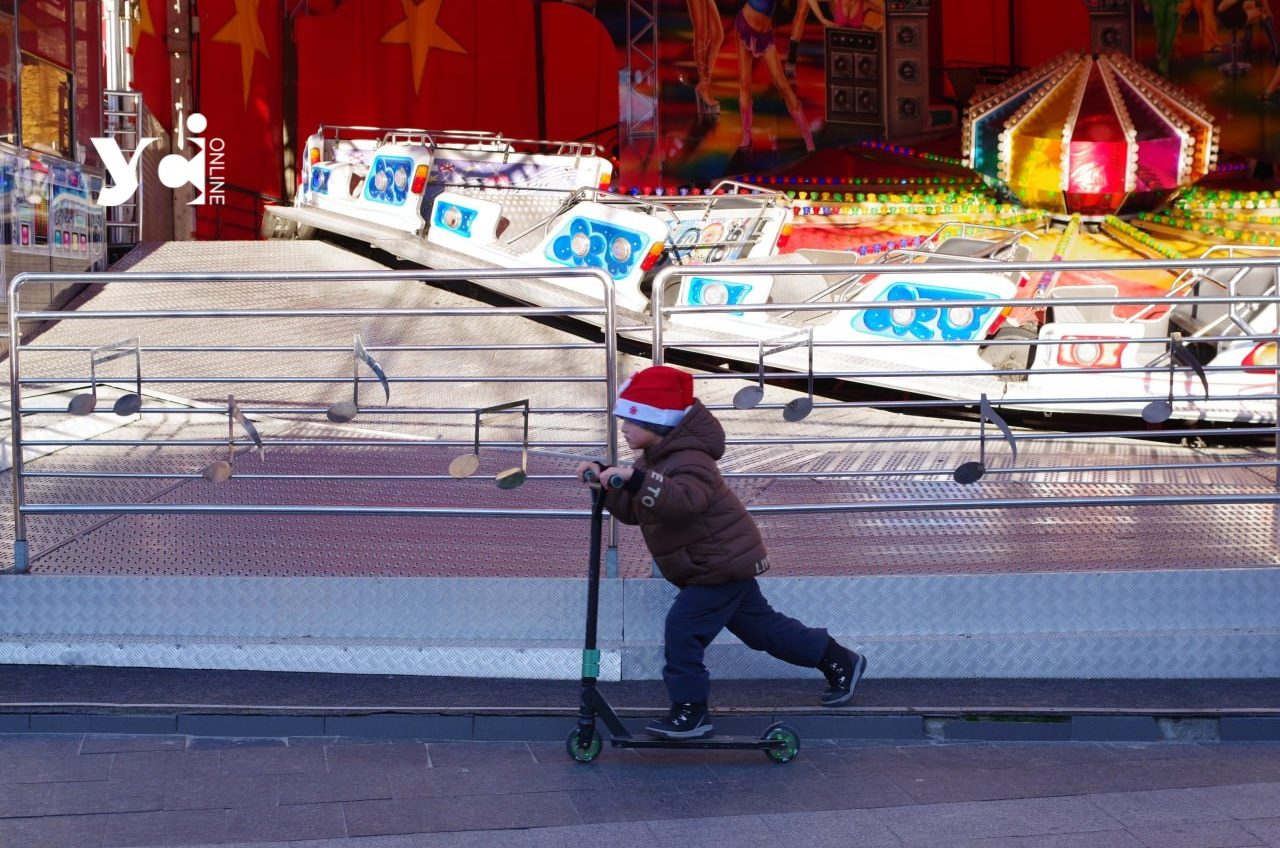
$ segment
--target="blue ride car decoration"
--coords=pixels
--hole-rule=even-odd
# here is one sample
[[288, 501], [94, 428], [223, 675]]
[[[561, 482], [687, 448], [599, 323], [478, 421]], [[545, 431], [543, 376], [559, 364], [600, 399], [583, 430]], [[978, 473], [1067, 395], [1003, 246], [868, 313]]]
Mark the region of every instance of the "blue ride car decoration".
[[574, 217], [550, 243], [546, 250], [546, 257], [557, 264], [571, 266], [605, 268], [616, 281], [625, 278], [644, 257], [648, 239], [645, 235], [622, 227], [583, 217]]
[[330, 170], [327, 168], [313, 165], [311, 168], [310, 183], [309, 188], [311, 192], [319, 194], [328, 194], [330, 175]]
[[970, 306], [940, 309], [933, 307], [911, 308], [910, 303], [914, 301], [969, 301], [999, 299], [991, 293], [944, 288], [905, 282], [893, 283], [884, 293], [883, 299], [895, 305], [885, 308], [864, 310], [855, 314], [850, 320], [854, 329], [890, 338], [899, 338], [910, 335], [919, 340], [973, 341], [995, 307]]
[[[690, 280], [688, 292], [688, 301], [690, 305], [708, 305], [712, 306], [733, 305], [743, 302], [753, 287], [749, 284], [711, 278], [694, 277]], [[741, 317], [743, 312], [729, 313]], [[714, 292], [715, 296], [707, 297]]]
[[437, 201], [432, 222], [434, 226], [442, 227], [464, 238], [472, 238], [471, 226], [478, 214], [476, 210], [467, 208], [457, 204]]
[[364, 185], [364, 198], [373, 202], [396, 206], [403, 205], [408, 195], [410, 180], [415, 165], [411, 158], [379, 155], [374, 158]]

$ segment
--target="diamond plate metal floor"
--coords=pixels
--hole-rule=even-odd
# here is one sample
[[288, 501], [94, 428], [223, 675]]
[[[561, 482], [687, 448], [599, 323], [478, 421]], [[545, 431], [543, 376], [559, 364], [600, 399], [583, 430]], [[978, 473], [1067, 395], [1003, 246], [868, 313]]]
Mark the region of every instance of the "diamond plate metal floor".
[[[1114, 439], [1029, 440], [1021, 446], [1019, 465], [1069, 470], [988, 477], [975, 488], [956, 485], [948, 474], [974, 451], [947, 439], [973, 435], [975, 426], [823, 404], [804, 423], [784, 424], [777, 409], [795, 394], [770, 387], [767, 407], [733, 411], [730, 401], [742, 378], [700, 380], [698, 393], [720, 413], [732, 438], [874, 435], [924, 440], [879, 448], [843, 445], [744, 445], [732, 447], [723, 462], [744, 502], [761, 505], [813, 502], [885, 502], [954, 497], [1036, 497], [1275, 492], [1274, 479], [1262, 470], [1234, 468], [1156, 469], [1126, 473], [1098, 471], [1093, 466], [1120, 463], [1222, 462], [1270, 456], [1259, 449], [1208, 449]], [[584, 572], [586, 521], [219, 516], [57, 516], [30, 520], [33, 572], [86, 574], [296, 576], [483, 576], [576, 577]], [[760, 520], [777, 576], [890, 575], [1253, 567], [1280, 563], [1274, 508], [1264, 505], [1241, 505], [767, 516]], [[32, 462], [29, 471], [120, 470], [170, 471], [188, 480], [31, 479], [27, 491], [34, 502], [319, 503], [585, 509], [584, 491], [567, 479], [535, 479], [513, 491], [497, 490], [485, 476], [513, 464], [515, 453], [485, 449], [481, 473], [466, 482], [447, 479], [446, 468], [459, 449], [394, 446], [396, 437], [469, 440], [472, 422], [457, 417], [413, 422], [368, 408], [353, 425], [328, 425], [318, 413], [344, 389], [314, 384], [163, 384], [164, 392], [217, 404], [232, 390], [243, 405], [298, 409], [258, 419], [265, 438], [338, 439], [383, 434], [389, 447], [272, 447], [264, 464], [249, 452], [236, 461], [240, 473], [436, 474], [437, 480], [329, 482], [234, 479], [218, 487], [197, 478], [218, 452], [205, 447], [121, 448], [87, 442]], [[284, 298], [298, 308], [378, 303], [390, 306], [475, 305], [459, 295], [408, 281], [378, 292], [360, 284], [332, 287], [246, 283], [216, 290], [160, 284], [107, 287], [95, 296], [93, 309], [124, 309], [164, 296], [182, 308], [276, 305]], [[317, 242], [201, 243], [159, 245], [133, 254], [124, 264], [137, 270], [215, 269], [374, 270], [379, 265]], [[200, 325], [116, 320], [62, 322], [40, 335], [39, 344], [87, 344], [141, 333], [150, 344], [260, 344], [264, 327], [229, 318]], [[397, 404], [481, 406], [510, 399], [511, 389], [486, 384], [396, 384]], [[188, 416], [130, 423], [98, 439], [128, 439], [181, 431], [181, 438], [223, 438], [222, 420]], [[559, 415], [531, 420], [533, 441], [573, 443], [599, 440], [599, 415]], [[304, 345], [351, 335], [350, 319], [272, 321], [271, 343]], [[527, 351], [522, 364], [546, 374], [598, 375], [599, 352]], [[598, 403], [599, 383], [521, 385], [534, 403]], [[269, 357], [246, 351], [237, 373], [289, 375], [322, 354], [300, 352]], [[147, 353], [149, 373], [227, 374], [196, 353]], [[419, 320], [411, 326], [375, 325], [365, 340], [430, 344], [446, 340], [445, 332]], [[82, 353], [46, 352], [23, 366], [26, 374], [64, 377], [86, 369]], [[620, 574], [641, 578], [651, 573], [647, 555], [634, 529], [621, 528]], [[432, 374], [492, 374], [493, 365], [470, 354], [431, 354]], [[574, 341], [566, 332], [520, 319], [503, 319], [503, 334], [524, 342]], [[894, 476], [841, 479], [752, 477], [784, 471], [895, 471]], [[569, 474], [571, 461], [533, 452], [532, 474]], [[12, 508], [7, 499], [0, 511], [2, 541], [12, 542]], [[334, 374], [349, 372], [350, 355], [332, 355]], [[474, 330], [477, 343], [494, 330], [487, 324]], [[646, 363], [628, 356], [623, 373]], [[1001, 465], [1003, 447], [996, 446], [991, 465]], [[2, 562], [11, 562], [12, 544], [4, 544]]]

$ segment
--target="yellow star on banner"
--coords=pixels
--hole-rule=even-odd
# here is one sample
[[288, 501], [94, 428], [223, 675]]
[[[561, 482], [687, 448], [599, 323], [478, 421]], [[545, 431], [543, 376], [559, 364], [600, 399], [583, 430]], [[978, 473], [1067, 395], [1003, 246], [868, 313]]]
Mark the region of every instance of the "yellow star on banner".
[[139, 15], [138, 20], [131, 33], [131, 47], [136, 52], [141, 35], [157, 36], [150, 9], [150, 0], [138, 0], [138, 9]]
[[444, 0], [423, 0], [420, 4], [410, 0], [401, 0], [406, 18], [382, 35], [381, 42], [388, 44], [406, 44], [410, 47], [413, 66], [413, 78], [415, 94], [419, 92], [429, 51], [434, 47], [465, 54], [466, 50], [437, 24], [437, 18]]
[[212, 38], [216, 42], [239, 45], [242, 74], [243, 101], [247, 107], [255, 54], [260, 53], [269, 60], [270, 57], [259, 22], [258, 8], [259, 0], [234, 0], [236, 12], [232, 19]]

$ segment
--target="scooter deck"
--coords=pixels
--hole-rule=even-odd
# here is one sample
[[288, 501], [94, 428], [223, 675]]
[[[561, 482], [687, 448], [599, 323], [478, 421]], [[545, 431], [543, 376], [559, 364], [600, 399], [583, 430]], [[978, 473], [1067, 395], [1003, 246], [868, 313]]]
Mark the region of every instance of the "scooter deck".
[[709, 738], [679, 739], [672, 740], [651, 738], [615, 737], [609, 740], [612, 747], [623, 748], [677, 748], [710, 749], [767, 750], [785, 750], [788, 742], [784, 739], [766, 739], [751, 737], [722, 736]]

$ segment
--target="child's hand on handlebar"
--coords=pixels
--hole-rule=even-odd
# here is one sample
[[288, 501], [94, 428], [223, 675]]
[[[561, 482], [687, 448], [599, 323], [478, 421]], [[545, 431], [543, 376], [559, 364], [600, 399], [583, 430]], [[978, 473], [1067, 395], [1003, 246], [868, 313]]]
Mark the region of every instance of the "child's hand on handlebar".
[[621, 488], [632, 475], [633, 470], [632, 466], [624, 466], [604, 467], [601, 463], [583, 462], [576, 466], [575, 473], [579, 480], [594, 488], [599, 488], [604, 480], [611, 488]]
[[600, 475], [603, 467], [600, 463], [583, 461], [579, 463], [575, 468], [575, 475], [577, 479], [587, 485], [594, 487], [599, 487]]
[[612, 488], [622, 488], [632, 476], [634, 468], [629, 465], [620, 465], [606, 468], [599, 472], [599, 479], [606, 481], [608, 486]]

